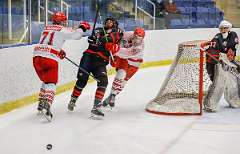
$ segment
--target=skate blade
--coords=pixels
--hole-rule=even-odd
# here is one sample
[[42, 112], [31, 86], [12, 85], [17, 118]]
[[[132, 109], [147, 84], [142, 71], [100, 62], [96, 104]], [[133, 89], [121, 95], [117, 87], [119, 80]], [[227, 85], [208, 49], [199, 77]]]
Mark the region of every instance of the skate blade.
[[45, 119], [49, 122], [53, 121], [52, 120], [52, 117], [47, 115], [46, 114], [44, 111], [40, 111], [40, 113], [44, 118], [45, 116]]
[[67, 111], [72, 112], [75, 110], [70, 108], [70, 110], [68, 107]]
[[101, 109], [105, 112], [112, 112], [114, 109], [112, 107], [108, 106], [104, 107]]
[[95, 120], [103, 120], [103, 116], [99, 116], [94, 114], [91, 114], [89, 118]]
[[43, 111], [38, 110], [37, 115], [37, 116], [41, 116], [43, 114], [41, 112]]

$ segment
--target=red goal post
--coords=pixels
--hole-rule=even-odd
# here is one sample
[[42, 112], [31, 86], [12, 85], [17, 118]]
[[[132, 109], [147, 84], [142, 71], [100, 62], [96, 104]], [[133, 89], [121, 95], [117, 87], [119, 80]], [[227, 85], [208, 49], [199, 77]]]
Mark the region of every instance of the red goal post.
[[178, 46], [178, 52], [162, 85], [157, 96], [146, 105], [146, 111], [157, 114], [178, 115], [202, 115], [202, 104], [205, 94], [210, 83], [210, 80], [206, 71], [205, 67], [204, 48], [208, 41], [202, 40], [197, 40], [195, 41], [191, 41], [180, 43]]

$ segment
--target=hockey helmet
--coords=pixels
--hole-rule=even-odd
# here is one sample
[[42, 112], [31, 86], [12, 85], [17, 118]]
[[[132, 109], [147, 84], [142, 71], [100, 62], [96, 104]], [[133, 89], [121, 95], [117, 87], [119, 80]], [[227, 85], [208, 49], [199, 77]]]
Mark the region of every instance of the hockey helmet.
[[58, 24], [62, 22], [66, 22], [67, 20], [67, 18], [65, 14], [61, 12], [57, 12], [53, 14], [52, 17], [52, 21], [53, 23], [57, 23]]
[[105, 27], [106, 25], [109, 20], [113, 22], [113, 24], [112, 28], [118, 28], [118, 22], [115, 18], [111, 17], [107, 17], [105, 20], [104, 25]]
[[140, 27], [136, 27], [134, 31], [134, 35], [136, 35], [140, 37], [145, 37], [145, 30], [144, 29]]
[[220, 28], [227, 28], [231, 29], [232, 28], [232, 24], [228, 21], [226, 20], [224, 20], [220, 22], [219, 27]]
[[226, 39], [228, 37], [228, 33], [229, 33], [232, 27], [232, 24], [229, 22], [225, 20], [224, 20], [220, 22], [219, 27], [220, 33], [221, 33], [223, 38]]

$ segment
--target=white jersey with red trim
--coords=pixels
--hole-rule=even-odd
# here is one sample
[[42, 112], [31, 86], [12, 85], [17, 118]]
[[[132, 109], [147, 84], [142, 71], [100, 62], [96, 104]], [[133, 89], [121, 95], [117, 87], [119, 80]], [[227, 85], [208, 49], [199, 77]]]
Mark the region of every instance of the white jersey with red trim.
[[133, 32], [125, 32], [123, 37], [122, 40], [121, 48], [120, 48], [119, 52], [116, 53], [116, 56], [121, 57], [119, 58], [127, 59], [129, 65], [136, 66], [134, 67], [139, 67], [140, 65], [143, 61], [144, 42], [143, 40], [139, 42], [136, 42], [134, 39], [134, 37]]
[[69, 28], [71, 27], [66, 27], [59, 25], [50, 25], [45, 27], [41, 35], [39, 42], [35, 47], [34, 49], [33, 56], [39, 56], [49, 58], [58, 61], [59, 59], [58, 54], [62, 49], [62, 47], [65, 41], [68, 40], [74, 40], [81, 39], [83, 32], [81, 28], [77, 29]]

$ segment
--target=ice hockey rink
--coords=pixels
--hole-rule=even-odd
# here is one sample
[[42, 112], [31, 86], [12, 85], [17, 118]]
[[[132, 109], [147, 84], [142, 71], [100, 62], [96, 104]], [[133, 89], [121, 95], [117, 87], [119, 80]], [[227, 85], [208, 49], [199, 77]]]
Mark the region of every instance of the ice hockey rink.
[[[146, 69], [142, 69], [130, 80], [125, 88], [116, 101], [116, 107], [111, 111], [105, 109], [105, 116], [103, 120], [93, 120], [89, 118], [91, 108], [93, 104], [93, 100], [96, 86], [96, 83], [91, 83], [87, 85], [77, 103], [76, 111], [70, 113], [67, 110], [67, 104], [70, 98], [71, 91], [57, 95], [53, 107], [53, 112], [54, 116], [53, 120], [50, 124], [43, 118], [37, 115], [36, 104], [21, 108], [0, 116], [0, 153], [3, 154], [91, 154], [193, 154], [240, 154], [240, 109], [230, 109], [222, 97], [220, 104], [220, 108], [218, 113], [205, 113], [204, 111], [202, 116], [167, 116], [148, 113], [144, 109], [147, 103], [156, 96], [165, 77], [169, 69], [169, 65], [161, 67], [154, 67]], [[52, 150], [46, 150], [46, 144], [52, 144]], [[114, 76], [110, 76], [109, 85], [107, 95]]]

